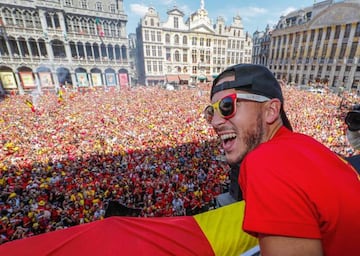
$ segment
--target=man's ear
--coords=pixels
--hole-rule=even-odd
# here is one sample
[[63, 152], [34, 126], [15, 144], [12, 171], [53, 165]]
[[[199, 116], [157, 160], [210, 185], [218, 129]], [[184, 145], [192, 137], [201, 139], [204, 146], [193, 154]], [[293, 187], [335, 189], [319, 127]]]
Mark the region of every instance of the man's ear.
[[281, 104], [280, 100], [275, 98], [273, 99], [272, 99], [265, 104], [266, 109], [265, 114], [265, 119], [268, 124], [271, 124], [278, 120], [280, 116]]

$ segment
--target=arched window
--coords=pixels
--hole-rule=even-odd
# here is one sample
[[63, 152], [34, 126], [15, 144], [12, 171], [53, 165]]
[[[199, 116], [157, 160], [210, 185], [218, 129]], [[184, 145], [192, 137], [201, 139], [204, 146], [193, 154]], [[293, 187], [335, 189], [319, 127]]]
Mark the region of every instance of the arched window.
[[176, 62], [180, 62], [180, 55], [178, 50], [176, 50], [174, 56], [174, 58]]
[[165, 36], [165, 43], [170, 43], [170, 36], [171, 35], [167, 34]]
[[174, 37], [174, 42], [175, 44], [179, 44], [179, 37], [180, 36], [176, 35]]

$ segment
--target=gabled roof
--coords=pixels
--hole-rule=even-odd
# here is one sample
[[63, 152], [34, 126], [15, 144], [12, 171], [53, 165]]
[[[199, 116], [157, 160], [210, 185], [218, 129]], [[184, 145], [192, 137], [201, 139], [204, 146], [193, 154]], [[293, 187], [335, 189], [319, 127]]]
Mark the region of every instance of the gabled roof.
[[213, 28], [208, 26], [204, 24], [200, 24], [196, 26], [191, 28], [190, 31], [193, 32], [198, 32], [211, 33], [215, 33], [215, 32]]
[[185, 14], [176, 6], [173, 7], [173, 8], [168, 11], [167, 12], [168, 15], [172, 15], [179, 16], [183, 17]]

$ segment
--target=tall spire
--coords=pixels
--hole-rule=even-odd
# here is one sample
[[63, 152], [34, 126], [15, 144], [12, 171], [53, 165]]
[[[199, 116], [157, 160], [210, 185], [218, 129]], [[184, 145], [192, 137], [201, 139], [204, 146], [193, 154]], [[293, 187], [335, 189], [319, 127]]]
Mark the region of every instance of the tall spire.
[[205, 9], [205, 5], [204, 0], [201, 0], [200, 9]]

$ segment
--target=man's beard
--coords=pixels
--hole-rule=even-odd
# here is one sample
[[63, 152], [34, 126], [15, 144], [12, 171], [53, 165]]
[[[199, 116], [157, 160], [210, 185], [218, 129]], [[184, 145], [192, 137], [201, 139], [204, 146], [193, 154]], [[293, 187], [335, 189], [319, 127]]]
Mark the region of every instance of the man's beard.
[[254, 129], [248, 130], [243, 138], [245, 146], [245, 150], [241, 156], [239, 162], [241, 162], [246, 155], [253, 150], [260, 144], [263, 142], [264, 132], [264, 127], [263, 125], [261, 113], [259, 113], [256, 120], [256, 124]]

